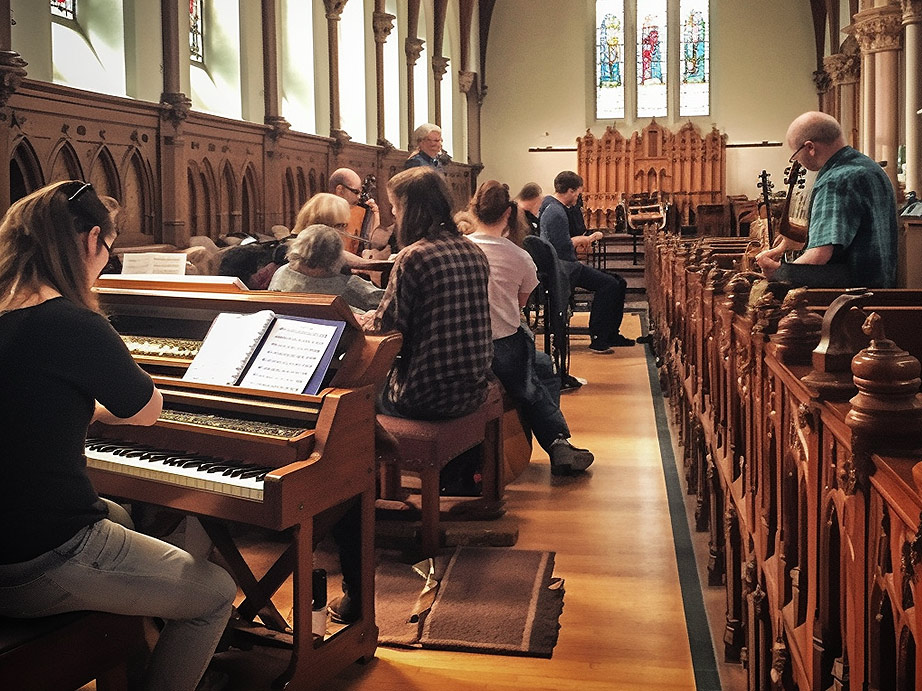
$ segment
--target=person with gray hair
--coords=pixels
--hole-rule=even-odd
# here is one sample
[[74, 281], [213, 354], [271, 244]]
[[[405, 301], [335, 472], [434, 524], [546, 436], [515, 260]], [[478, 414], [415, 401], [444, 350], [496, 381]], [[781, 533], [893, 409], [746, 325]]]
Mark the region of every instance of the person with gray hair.
[[[793, 152], [790, 161], [818, 173], [811, 192], [807, 242], [803, 245], [783, 236], [775, 246], [760, 253], [756, 260], [766, 277], [810, 287], [851, 287], [890, 288], [896, 286], [898, 234], [894, 188], [887, 175], [877, 162], [847, 145], [840, 125], [831, 115], [811, 110], [797, 117], [788, 128], [785, 141]], [[781, 261], [786, 252], [802, 249], [802, 253], [790, 263]]]
[[286, 257], [290, 262], [276, 271], [269, 285], [269, 290], [342, 296], [353, 309], [361, 312], [376, 309], [385, 291], [363, 278], [340, 272], [344, 265], [342, 240], [338, 230], [326, 225], [314, 224], [302, 230], [289, 246]]
[[431, 167], [439, 170], [444, 165], [442, 147], [443, 141], [441, 128], [437, 125], [430, 123], [425, 123], [416, 128], [413, 135], [413, 142], [416, 148], [404, 165], [404, 169], [416, 167]]

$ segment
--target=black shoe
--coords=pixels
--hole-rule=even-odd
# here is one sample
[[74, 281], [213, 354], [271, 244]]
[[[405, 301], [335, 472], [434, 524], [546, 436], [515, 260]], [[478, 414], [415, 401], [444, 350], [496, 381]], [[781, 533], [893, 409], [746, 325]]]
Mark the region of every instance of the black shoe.
[[332, 622], [343, 625], [353, 624], [360, 619], [361, 615], [359, 603], [351, 598], [349, 594], [344, 595], [331, 601], [328, 606], [330, 617]]
[[629, 347], [635, 345], [635, 340], [625, 337], [619, 333], [614, 338], [611, 342], [609, 346], [616, 347]]
[[584, 471], [594, 462], [594, 456], [590, 451], [573, 446], [567, 438], [561, 437], [553, 442], [549, 452], [552, 475], [570, 475]]
[[608, 344], [601, 340], [597, 340], [592, 342], [589, 346], [589, 351], [594, 354], [610, 354], [613, 352], [613, 348]]
[[561, 377], [561, 389], [564, 390], [575, 389], [580, 387], [584, 384], [579, 379], [571, 375], [567, 374]]
[[652, 334], [646, 334], [636, 339], [636, 343], [641, 344], [645, 344], [652, 343], [653, 339]]

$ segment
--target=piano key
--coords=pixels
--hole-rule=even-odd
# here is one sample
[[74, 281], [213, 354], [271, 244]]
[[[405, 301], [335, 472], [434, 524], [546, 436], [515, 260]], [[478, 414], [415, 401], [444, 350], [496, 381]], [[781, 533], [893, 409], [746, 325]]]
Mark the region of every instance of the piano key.
[[273, 469], [248, 463], [216, 458], [202, 455], [162, 450], [130, 442], [94, 439], [87, 439], [85, 446], [87, 465], [94, 468], [160, 482], [254, 500], [262, 501], [265, 475]]

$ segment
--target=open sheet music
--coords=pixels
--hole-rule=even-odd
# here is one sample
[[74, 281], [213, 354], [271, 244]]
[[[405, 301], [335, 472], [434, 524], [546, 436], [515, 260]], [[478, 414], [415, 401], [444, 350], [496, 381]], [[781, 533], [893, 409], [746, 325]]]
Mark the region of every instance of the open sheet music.
[[224, 385], [237, 385], [248, 388], [298, 393], [315, 394], [319, 391], [345, 326], [345, 322], [277, 315], [267, 309], [253, 314], [221, 313], [215, 318], [198, 353], [183, 376], [185, 380]]

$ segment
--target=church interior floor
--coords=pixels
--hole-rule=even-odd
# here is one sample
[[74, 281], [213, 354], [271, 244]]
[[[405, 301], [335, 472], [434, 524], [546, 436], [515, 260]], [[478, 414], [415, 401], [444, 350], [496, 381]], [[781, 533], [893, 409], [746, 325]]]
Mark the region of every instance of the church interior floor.
[[[660, 449], [662, 427], [670, 412], [658, 389], [651, 394], [651, 370], [647, 346], [620, 348], [605, 357], [588, 352], [588, 336], [573, 336], [570, 373], [589, 381], [582, 388], [565, 394], [561, 403], [576, 445], [591, 449], [597, 458], [587, 473], [577, 477], [551, 477], [547, 455], [535, 444], [531, 463], [506, 489], [506, 508], [519, 524], [516, 548], [555, 551], [555, 575], [565, 579], [565, 595], [558, 642], [550, 659], [378, 647], [374, 661], [350, 666], [325, 687], [333, 690], [484, 689], [590, 690], [595, 689], [743, 689], [746, 683], [740, 667], [719, 665], [721, 682], [715, 669], [713, 649], [721, 653], [720, 639], [723, 623], [722, 588], [706, 588], [703, 607], [699, 589], [689, 598], [688, 583], [700, 588], [707, 547], [707, 534], [690, 532], [702, 575], [695, 581], [687, 555], [684, 566], [685, 601], [677, 552], [684, 553], [670, 511], [667, 483], [672, 482], [672, 505], [681, 525], [692, 506], [680, 485], [681, 469], [671, 474]], [[625, 318], [625, 335], [640, 336], [640, 320], [635, 313]], [[257, 691], [256, 682], [234, 676], [228, 688]], [[246, 667], [274, 668], [274, 660], [254, 661]], [[682, 459], [679, 451], [671, 447], [665, 457]], [[712, 624], [708, 635], [705, 606]], [[696, 598], [698, 609], [688, 604]]]

